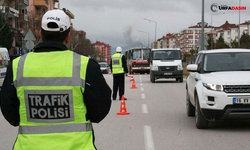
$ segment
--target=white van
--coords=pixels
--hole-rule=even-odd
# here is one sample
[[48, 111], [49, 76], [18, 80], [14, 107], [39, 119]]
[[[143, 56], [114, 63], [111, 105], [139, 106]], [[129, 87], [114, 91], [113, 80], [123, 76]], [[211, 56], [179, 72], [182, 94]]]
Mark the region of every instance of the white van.
[[164, 48], [162, 49], [153, 49], [151, 50], [150, 59], [150, 80], [153, 84], [154, 83], [156, 79], [165, 78], [175, 78], [177, 82], [178, 81], [183, 82], [183, 69], [182, 65], [181, 52], [179, 48], [176, 49], [172, 48]]
[[108, 64], [105, 62], [99, 62], [101, 72], [105, 74], [107, 74], [109, 70], [108, 68]]
[[1, 88], [6, 74], [7, 67], [10, 61], [10, 59], [8, 51], [6, 48], [0, 47], [0, 86]]

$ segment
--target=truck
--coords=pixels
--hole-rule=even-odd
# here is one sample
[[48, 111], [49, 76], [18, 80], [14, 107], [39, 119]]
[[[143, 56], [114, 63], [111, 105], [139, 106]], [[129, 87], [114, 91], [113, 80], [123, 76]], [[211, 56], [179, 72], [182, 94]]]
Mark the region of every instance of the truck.
[[181, 52], [179, 48], [165, 48], [161, 49], [152, 49], [150, 53], [150, 57], [148, 60], [150, 63], [150, 81], [154, 84], [156, 79], [165, 78], [174, 78], [177, 80], [175, 81], [183, 82], [183, 69], [182, 65]]

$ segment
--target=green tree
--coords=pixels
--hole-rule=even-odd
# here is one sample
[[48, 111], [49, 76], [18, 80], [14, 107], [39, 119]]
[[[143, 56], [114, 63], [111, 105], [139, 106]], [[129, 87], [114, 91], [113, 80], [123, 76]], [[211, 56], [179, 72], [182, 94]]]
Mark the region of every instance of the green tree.
[[240, 46], [241, 48], [245, 48], [250, 49], [250, 37], [248, 33], [247, 35], [244, 31], [243, 34], [240, 39]]
[[195, 56], [197, 55], [198, 51], [198, 50], [191, 49], [190, 51], [191, 57], [191, 64], [194, 60], [195, 62]]
[[5, 48], [10, 49], [12, 46], [13, 38], [14, 34], [11, 30], [10, 26], [7, 23], [4, 17], [4, 15], [1, 11], [0, 14], [0, 46], [3, 47], [7, 47]]
[[216, 43], [216, 47], [214, 48], [218, 49], [225, 48], [229, 48], [229, 45], [226, 44], [223, 37], [222, 36], [221, 34], [220, 36]]
[[238, 42], [235, 38], [233, 41], [231, 40], [230, 44], [231, 42], [231, 47], [234, 48], [238, 48], [239, 46], [238, 47]]
[[215, 45], [215, 43], [216, 42], [212, 41], [212, 35], [210, 35], [208, 41], [207, 40], [208, 44], [206, 48], [208, 49], [206, 50], [209, 50], [214, 49]]

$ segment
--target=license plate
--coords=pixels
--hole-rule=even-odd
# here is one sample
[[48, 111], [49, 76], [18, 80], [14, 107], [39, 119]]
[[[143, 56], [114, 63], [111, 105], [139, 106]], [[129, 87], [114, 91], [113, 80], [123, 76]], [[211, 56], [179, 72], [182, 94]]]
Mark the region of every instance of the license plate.
[[172, 75], [172, 73], [164, 73], [164, 75]]
[[250, 98], [233, 98], [233, 104], [250, 104]]

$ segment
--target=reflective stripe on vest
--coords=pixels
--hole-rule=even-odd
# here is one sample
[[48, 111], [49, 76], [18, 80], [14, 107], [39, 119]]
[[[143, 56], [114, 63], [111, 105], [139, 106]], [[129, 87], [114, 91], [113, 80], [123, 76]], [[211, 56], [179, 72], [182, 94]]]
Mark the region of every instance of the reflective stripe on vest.
[[113, 55], [112, 58], [112, 72], [113, 74], [117, 74], [124, 73], [124, 70], [122, 62], [122, 57], [123, 55], [119, 53], [117, 53]]
[[85, 87], [85, 80], [82, 80], [82, 78], [80, 83], [79, 80], [76, 80], [80, 78], [80, 72], [81, 56], [76, 54], [77, 53], [73, 53], [73, 65], [76, 66], [76, 65], [79, 66], [78, 69], [73, 68], [73, 73], [72, 77], [53, 77], [47, 78], [49, 77], [43, 78], [33, 78], [27, 77], [23, 78], [23, 75], [24, 63], [27, 56], [27, 54], [22, 56], [19, 61], [17, 70], [17, 74], [16, 81], [14, 81], [14, 84], [16, 88], [22, 86], [80, 86]]
[[81, 123], [77, 124], [68, 124], [56, 125], [38, 126], [20, 126], [19, 129], [19, 134], [35, 134], [52, 133], [56, 133], [73, 132], [79, 132], [88, 131], [92, 131], [92, 124], [90, 123]]

